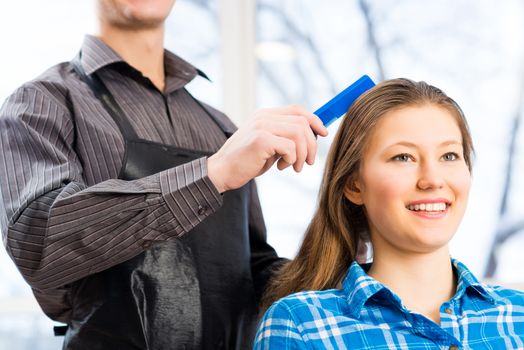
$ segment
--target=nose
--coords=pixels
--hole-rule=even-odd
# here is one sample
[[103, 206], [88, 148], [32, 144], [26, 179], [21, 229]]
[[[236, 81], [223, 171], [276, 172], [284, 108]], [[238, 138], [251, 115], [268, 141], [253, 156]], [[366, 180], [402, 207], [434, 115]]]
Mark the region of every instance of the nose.
[[443, 173], [443, 169], [440, 169], [437, 163], [429, 161], [423, 163], [420, 165], [418, 181], [417, 182], [417, 187], [422, 190], [439, 189], [443, 187], [445, 183]]

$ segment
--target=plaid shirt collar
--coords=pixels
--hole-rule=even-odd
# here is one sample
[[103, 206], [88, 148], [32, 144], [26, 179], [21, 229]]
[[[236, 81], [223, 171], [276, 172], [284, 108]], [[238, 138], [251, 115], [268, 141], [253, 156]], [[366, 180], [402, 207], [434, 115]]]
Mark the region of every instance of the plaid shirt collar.
[[[401, 309], [404, 308], [400, 299], [396, 294], [384, 285], [368, 275], [366, 272], [372, 264], [367, 264], [361, 265], [354, 261], [350, 266], [346, 276], [342, 283], [342, 290], [348, 303], [353, 306], [348, 312], [354, 317], [358, 319], [366, 303], [372, 298], [384, 299], [397, 306]], [[475, 296], [495, 304], [500, 301], [500, 297], [489, 288], [482, 285], [465, 265], [454, 259], [450, 259], [458, 276], [457, 291], [452, 299], [458, 300], [462, 298], [467, 291], [469, 296]]]

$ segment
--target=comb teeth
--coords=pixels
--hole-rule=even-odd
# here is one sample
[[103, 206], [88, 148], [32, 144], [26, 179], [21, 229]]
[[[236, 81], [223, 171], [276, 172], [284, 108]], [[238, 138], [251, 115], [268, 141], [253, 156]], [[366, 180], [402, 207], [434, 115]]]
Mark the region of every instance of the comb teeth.
[[318, 116], [326, 127], [328, 126], [338, 118], [347, 112], [347, 111], [354, 101], [363, 93], [375, 86], [375, 84], [368, 75], [364, 75], [341, 92], [313, 113]]

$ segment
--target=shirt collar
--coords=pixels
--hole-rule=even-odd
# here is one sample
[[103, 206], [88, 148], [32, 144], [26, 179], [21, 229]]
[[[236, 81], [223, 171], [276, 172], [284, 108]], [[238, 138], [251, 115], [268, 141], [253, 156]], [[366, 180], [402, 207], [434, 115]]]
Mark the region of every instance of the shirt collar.
[[[355, 261], [349, 267], [347, 274], [342, 283], [342, 288], [348, 303], [351, 307], [349, 311], [354, 317], [358, 318], [364, 305], [370, 298], [379, 293], [384, 295], [394, 304], [402, 305], [398, 296], [391, 291], [385, 286], [367, 274], [365, 265], [361, 266]], [[457, 272], [458, 279], [457, 290], [453, 299], [461, 299], [468, 289], [474, 294], [488, 301], [494, 303], [499, 299], [498, 295], [489, 288], [481, 284], [467, 267], [455, 259], [451, 260]]]
[[104, 67], [117, 62], [124, 62], [122, 58], [110, 47], [97, 37], [89, 35], [86, 35], [81, 49], [81, 62], [85, 72], [89, 75]]
[[492, 303], [494, 303], [498, 301], [500, 297], [493, 291], [489, 287], [482, 284], [478, 280], [470, 270], [462, 263], [457, 260], [452, 258], [451, 260], [454, 267], [458, 277], [457, 290], [453, 299], [460, 299], [468, 291], [475, 295]]
[[[93, 73], [106, 66], [120, 62], [125, 62], [122, 57], [100, 39], [91, 35], [86, 35], [81, 50], [81, 63], [85, 71], [88, 75]], [[173, 91], [185, 85], [199, 75], [209, 80], [207, 75], [189, 63], [168, 50], [164, 50], [164, 60], [166, 79], [166, 83], [165, 92]]]
[[342, 283], [342, 287], [348, 303], [351, 307], [349, 311], [354, 317], [358, 318], [364, 305], [368, 299], [385, 288], [386, 287], [368, 275], [362, 266], [355, 261], [350, 266], [347, 274]]

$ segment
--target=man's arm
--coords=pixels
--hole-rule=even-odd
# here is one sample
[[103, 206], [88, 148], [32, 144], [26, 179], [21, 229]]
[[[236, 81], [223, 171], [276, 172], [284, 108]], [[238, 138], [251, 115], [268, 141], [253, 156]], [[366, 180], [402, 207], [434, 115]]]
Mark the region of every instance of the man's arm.
[[[73, 149], [74, 129], [68, 110], [55, 101], [53, 97], [41, 89], [29, 86], [16, 91], [6, 102], [0, 111], [0, 173], [2, 198], [1, 207], [3, 240], [8, 252], [31, 287], [37, 290], [57, 289], [83, 277], [103, 270], [136, 256], [152, 243], [178, 236], [190, 230], [221, 205], [221, 197], [207, 176], [207, 162], [205, 158], [135, 181], [108, 180], [89, 187], [83, 181], [81, 164]], [[206, 211], [198, 211], [199, 207], [208, 207]]]
[[[328, 134], [319, 119], [298, 106], [260, 110], [249, 124], [235, 133], [218, 152], [208, 159], [203, 158], [136, 181], [106, 180], [88, 188], [83, 178], [83, 165], [74, 150], [75, 131], [70, 110], [48, 90], [56, 87], [31, 83], [17, 90], [0, 109], [0, 177], [1, 187], [0, 220], [4, 243], [10, 255], [40, 301], [53, 300], [53, 313], [64, 319], [67, 311], [62, 309], [59, 300], [66, 300], [68, 284], [89, 275], [106, 269], [134, 257], [155, 242], [169, 239], [186, 233], [221, 206], [220, 192], [240, 187], [264, 172], [277, 161], [280, 170], [292, 164], [296, 171], [301, 171], [304, 162], [312, 164], [317, 150], [313, 132], [319, 135]], [[254, 271], [265, 271], [275, 257], [264, 241], [260, 244], [254, 243]], [[49, 315], [48, 308], [40, 303]]]

